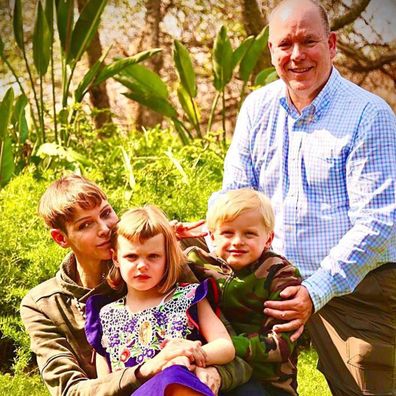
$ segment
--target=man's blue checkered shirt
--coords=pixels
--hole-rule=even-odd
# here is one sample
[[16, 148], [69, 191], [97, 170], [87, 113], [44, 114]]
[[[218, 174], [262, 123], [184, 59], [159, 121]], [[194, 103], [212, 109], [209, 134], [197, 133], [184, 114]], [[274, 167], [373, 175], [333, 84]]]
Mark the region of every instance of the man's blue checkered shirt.
[[223, 190], [249, 187], [262, 191], [271, 199], [276, 214], [275, 238], [272, 249], [290, 259], [300, 270], [317, 311], [333, 297], [351, 292], [369, 271], [388, 261], [396, 261], [396, 119], [394, 113], [383, 100], [341, 77], [337, 70], [333, 68], [330, 78], [315, 100], [299, 114], [289, 102], [284, 82], [279, 80], [250, 94], [241, 108], [232, 142], [225, 161]]

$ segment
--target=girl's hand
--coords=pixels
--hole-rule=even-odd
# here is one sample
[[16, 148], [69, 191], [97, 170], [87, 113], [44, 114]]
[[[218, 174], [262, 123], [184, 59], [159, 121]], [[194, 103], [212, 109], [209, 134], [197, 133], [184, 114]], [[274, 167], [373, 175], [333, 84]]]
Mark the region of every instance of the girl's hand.
[[171, 220], [170, 224], [174, 230], [178, 240], [189, 238], [197, 238], [206, 236], [207, 232], [202, 230], [200, 227], [205, 224], [205, 220], [200, 220], [196, 222], [188, 223], [183, 223], [176, 220]]
[[175, 365], [180, 365], [185, 367], [190, 371], [194, 371], [196, 367], [195, 364], [192, 364], [189, 359], [185, 356], [179, 356], [174, 358], [164, 365], [162, 369], [163, 370], [168, 367]]
[[167, 364], [176, 357], [184, 356], [192, 363], [204, 366], [206, 363], [206, 355], [202, 348], [200, 341], [193, 341], [182, 339], [172, 339], [165, 342], [162, 351], [153, 358], [143, 364], [139, 370], [139, 375], [142, 379], [146, 379], [150, 378], [162, 370], [166, 364]]
[[210, 366], [205, 368], [199, 367], [195, 368], [195, 373], [198, 378], [211, 389], [214, 394], [214, 395], [218, 395], [221, 383], [221, 378], [216, 368], [212, 366]]

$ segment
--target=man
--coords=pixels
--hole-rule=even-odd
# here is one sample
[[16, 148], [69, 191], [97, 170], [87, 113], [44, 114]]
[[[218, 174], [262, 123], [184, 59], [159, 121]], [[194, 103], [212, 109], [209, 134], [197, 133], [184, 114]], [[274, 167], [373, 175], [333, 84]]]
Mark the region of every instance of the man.
[[261, 191], [271, 198], [276, 218], [274, 250], [281, 253], [297, 265], [304, 278], [302, 285], [286, 288], [281, 294], [285, 301], [270, 301], [265, 304], [265, 313], [276, 318], [288, 320], [287, 324], [279, 325], [277, 331], [294, 331], [294, 340], [300, 335], [306, 321], [319, 355], [319, 367], [324, 374], [334, 395], [396, 395], [396, 231], [396, 121], [393, 112], [383, 100], [342, 78], [332, 64], [336, 51], [336, 34], [330, 31], [326, 12], [321, 6], [310, 0], [284, 0], [271, 13], [269, 21], [269, 45], [272, 61], [281, 79], [250, 94], [241, 108], [233, 140], [225, 161], [223, 190], [250, 187]]

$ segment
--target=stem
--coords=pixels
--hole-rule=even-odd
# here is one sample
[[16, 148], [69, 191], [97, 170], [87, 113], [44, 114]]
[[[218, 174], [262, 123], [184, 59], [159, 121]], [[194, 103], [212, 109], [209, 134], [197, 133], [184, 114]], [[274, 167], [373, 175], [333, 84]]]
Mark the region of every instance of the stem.
[[40, 76], [40, 104], [41, 110], [40, 119], [40, 123], [42, 135], [42, 141], [44, 144], [46, 140], [44, 122], [44, 110], [43, 91], [43, 78], [41, 74]]
[[57, 119], [56, 109], [55, 88], [55, 81], [54, 66], [54, 62], [53, 43], [52, 41], [50, 50], [51, 52], [51, 73], [52, 93], [53, 114], [54, 130], [54, 135], [55, 143], [59, 143], [58, 140]]
[[[7, 66], [10, 70], [14, 77], [22, 93], [27, 99], [28, 97], [26, 93], [15, 70], [6, 58], [2, 58]], [[29, 105], [31, 110], [31, 114], [34, 126], [36, 130], [38, 129], [37, 122], [34, 114], [32, 105], [31, 104], [29, 100]]]
[[213, 101], [210, 114], [207, 128], [207, 132], [208, 134], [211, 130], [212, 125], [214, 116], [215, 110], [217, 106], [218, 101], [220, 97], [220, 93], [221, 92], [217, 91], [214, 101]]
[[222, 118], [223, 136], [223, 146], [225, 149], [226, 143], [226, 132], [225, 115], [225, 107], [226, 103], [225, 102], [225, 91], [223, 87], [222, 94]]
[[198, 137], [202, 139], [202, 134], [200, 128], [196, 106], [192, 96], [190, 96], [190, 99], [193, 107], [194, 115], [196, 121], [196, 125], [194, 125], [198, 135]]
[[[40, 120], [40, 109], [39, 102], [37, 97], [37, 93], [35, 87], [35, 86], [31, 72], [26, 55], [25, 49], [23, 49], [22, 54], [23, 52], [23, 56], [31, 85], [34, 97], [35, 105], [36, 103], [37, 113]], [[40, 138], [40, 133], [37, 133], [37, 136], [39, 140]]]

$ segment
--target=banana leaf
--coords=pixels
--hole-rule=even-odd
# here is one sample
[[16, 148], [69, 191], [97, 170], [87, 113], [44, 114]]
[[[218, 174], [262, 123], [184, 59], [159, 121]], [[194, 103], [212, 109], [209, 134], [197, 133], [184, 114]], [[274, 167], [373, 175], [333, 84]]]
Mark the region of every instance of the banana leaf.
[[40, 1], [39, 1], [37, 5], [37, 13], [35, 21], [35, 25], [33, 35], [33, 56], [34, 64], [39, 75], [42, 76], [46, 74], [48, 67], [50, 58], [51, 38], [51, 32], [49, 28], [47, 20]]
[[230, 41], [228, 37], [226, 28], [223, 25], [216, 37], [214, 44], [213, 55], [214, 87], [215, 85], [216, 90], [221, 91], [224, 89], [225, 85], [229, 83], [231, 79], [233, 70], [232, 65], [233, 52]]
[[15, 0], [14, 6], [13, 19], [13, 25], [15, 40], [19, 48], [23, 51], [24, 51], [24, 37], [23, 26], [22, 7], [21, 0]]
[[67, 58], [70, 51], [70, 46], [73, 27], [74, 19], [74, 0], [56, 0], [57, 22], [59, 38], [63, 52]]
[[193, 68], [192, 63], [188, 50], [177, 40], [175, 40], [174, 43], [173, 57], [180, 80], [183, 87], [188, 93], [191, 97], [195, 97], [197, 95], [197, 91], [195, 73]]

